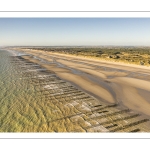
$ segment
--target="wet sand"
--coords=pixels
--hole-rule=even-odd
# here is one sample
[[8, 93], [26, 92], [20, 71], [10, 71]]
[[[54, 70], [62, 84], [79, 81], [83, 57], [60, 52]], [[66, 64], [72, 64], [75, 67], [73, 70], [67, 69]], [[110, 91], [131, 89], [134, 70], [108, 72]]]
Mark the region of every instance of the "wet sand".
[[38, 59], [34, 59], [26, 55], [26, 59], [29, 59], [35, 62], [41, 63], [42, 66], [56, 73], [58, 77], [62, 79], [70, 82], [104, 102], [113, 104], [118, 103], [116, 104], [122, 105], [137, 112], [150, 116], [150, 99], [149, 101], [150, 93], [150, 68], [145, 66], [129, 65], [121, 63], [107, 62], [80, 57], [60, 54], [53, 53], [49, 52], [40, 51], [33, 50], [35, 51], [24, 50], [24, 52], [45, 60], [51, 62], [50, 64], [42, 63]]

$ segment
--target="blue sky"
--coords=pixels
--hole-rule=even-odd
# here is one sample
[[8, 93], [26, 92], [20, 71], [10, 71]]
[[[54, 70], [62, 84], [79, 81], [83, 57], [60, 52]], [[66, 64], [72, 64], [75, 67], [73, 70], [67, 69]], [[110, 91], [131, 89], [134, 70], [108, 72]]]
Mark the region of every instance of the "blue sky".
[[133, 45], [142, 46], [150, 46], [150, 18], [0, 18], [0, 46], [8, 46], [21, 45], [28, 46], [26, 45], [33, 46], [73, 46], [90, 45], [94, 46], [105, 45], [114, 45], [129, 46]]

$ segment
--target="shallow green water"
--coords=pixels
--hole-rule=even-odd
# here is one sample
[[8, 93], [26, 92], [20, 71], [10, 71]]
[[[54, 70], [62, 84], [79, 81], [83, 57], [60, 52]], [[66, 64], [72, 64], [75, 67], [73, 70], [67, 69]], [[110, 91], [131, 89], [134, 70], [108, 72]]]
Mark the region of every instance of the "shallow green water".
[[[23, 124], [27, 123], [28, 122], [28, 126], [30, 124], [27, 120], [28, 116], [25, 116], [25, 112], [24, 112], [28, 105], [31, 96], [31, 94], [33, 99], [34, 91], [34, 87], [29, 84], [28, 84], [27, 80], [22, 80], [22, 73], [20, 69], [15, 65], [11, 62], [10, 56], [14, 55], [13, 54], [9, 52], [0, 50], [0, 131], [4, 132], [7, 131], [23, 131]], [[30, 91], [28, 90], [26, 89], [30, 89]]]
[[[25, 70], [20, 69], [18, 65], [12, 62], [13, 61], [11, 57], [13, 54], [9, 52], [0, 50], [0, 131], [3, 132], [20, 132], [22, 131], [27, 132], [40, 131], [44, 131], [44, 129], [40, 129], [41, 126], [45, 123], [47, 123], [46, 117], [44, 115], [45, 112], [49, 115], [50, 119], [53, 116], [50, 109], [50, 114], [45, 111], [44, 105], [44, 100], [43, 94], [39, 92], [41, 89], [41, 87], [36, 86], [36, 90], [34, 84], [30, 83], [31, 78], [27, 76], [29, 75], [24, 75]], [[32, 76], [34, 76], [34, 73], [32, 73]], [[43, 96], [43, 101], [42, 99]]]
[[[65, 91], [70, 90], [70, 85], [67, 83], [59, 79], [54, 75], [44, 79], [40, 78], [45, 74], [36, 72], [34, 68], [29, 65], [24, 65], [29, 62], [19, 60], [16, 52], [11, 53], [10, 51], [0, 50], [0, 132], [59, 132], [64, 132], [77, 130], [82, 131], [81, 127], [69, 121], [61, 120], [56, 120], [65, 116], [79, 112], [75, 107], [65, 106], [65, 100], [69, 100], [67, 94], [65, 98], [58, 95], [63, 91], [61, 88], [65, 88]], [[59, 83], [56, 84], [56, 82], [62, 82], [61, 84]], [[62, 101], [59, 104], [58, 100]], [[45, 86], [49, 87], [47, 88], [43, 88]], [[52, 88], [49, 88], [51, 84]], [[21, 68], [24, 67], [26, 68]], [[39, 74], [39, 79], [38, 77]], [[56, 86], [56, 91], [55, 89]], [[73, 89], [74, 91], [74, 86]]]

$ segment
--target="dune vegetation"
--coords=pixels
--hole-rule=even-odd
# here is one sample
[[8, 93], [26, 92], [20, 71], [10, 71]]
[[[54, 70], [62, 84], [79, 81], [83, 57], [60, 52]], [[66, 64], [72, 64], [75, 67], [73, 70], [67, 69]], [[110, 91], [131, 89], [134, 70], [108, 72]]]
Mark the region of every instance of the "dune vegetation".
[[148, 47], [37, 47], [31, 47], [32, 50], [40, 50], [52, 52], [58, 52], [64, 54], [69, 54], [77, 56], [81, 56], [93, 58], [105, 60], [117, 62], [121, 62], [134, 64], [141, 65], [150, 66], [150, 48]]

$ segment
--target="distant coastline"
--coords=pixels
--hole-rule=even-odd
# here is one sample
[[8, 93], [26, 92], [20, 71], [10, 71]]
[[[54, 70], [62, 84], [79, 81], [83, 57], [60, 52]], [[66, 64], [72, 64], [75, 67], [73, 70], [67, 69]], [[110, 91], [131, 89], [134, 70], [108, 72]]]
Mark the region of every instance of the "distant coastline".
[[5, 47], [8, 49], [10, 48], [18, 50], [38, 50], [45, 51], [49, 52], [62, 54], [75, 56], [87, 58], [104, 61], [122, 63], [126, 64], [130, 64], [144, 66], [150, 66], [150, 47], [146, 46], [16, 46], [14, 47]]

